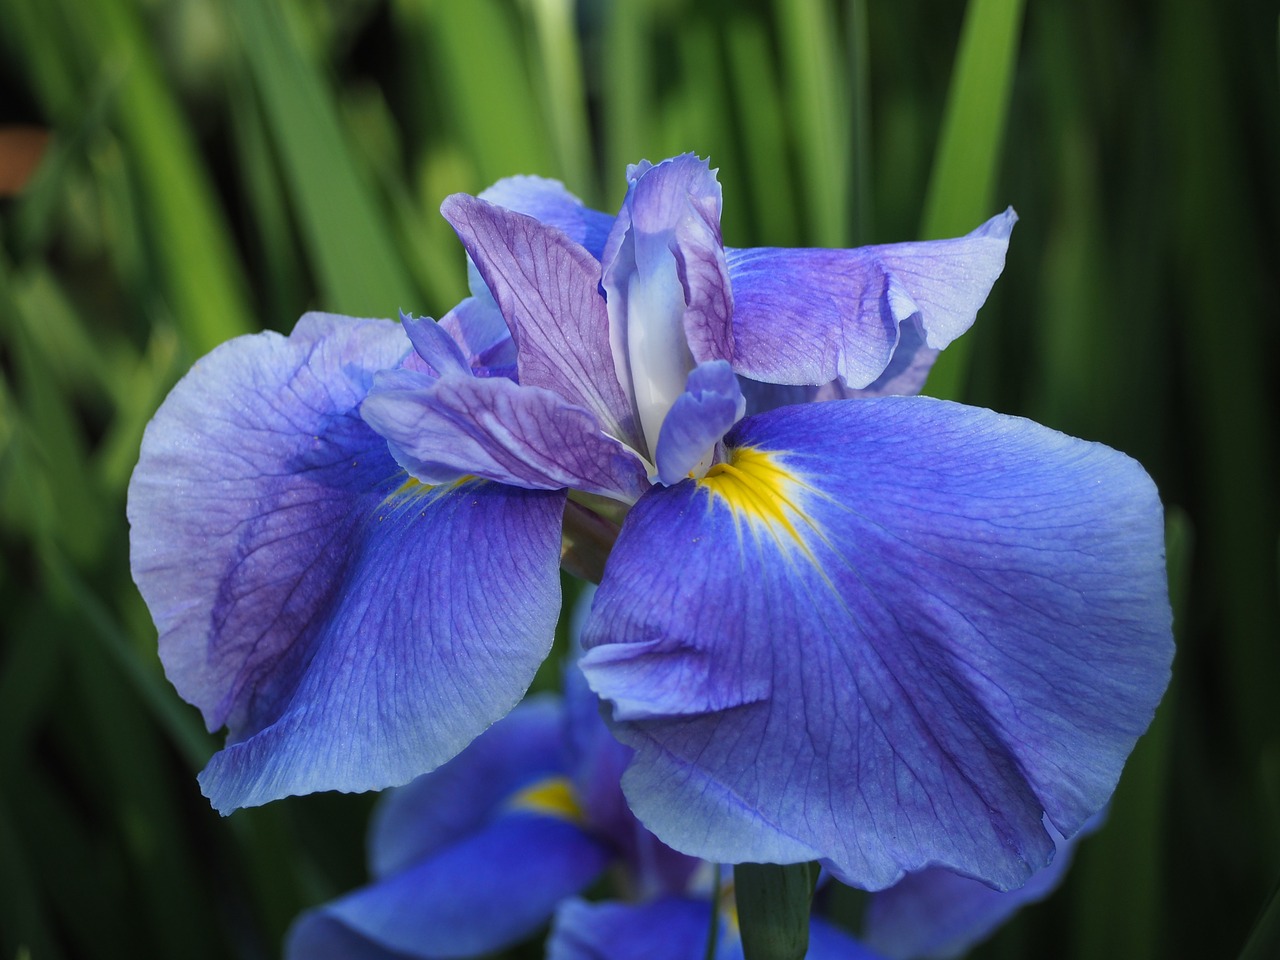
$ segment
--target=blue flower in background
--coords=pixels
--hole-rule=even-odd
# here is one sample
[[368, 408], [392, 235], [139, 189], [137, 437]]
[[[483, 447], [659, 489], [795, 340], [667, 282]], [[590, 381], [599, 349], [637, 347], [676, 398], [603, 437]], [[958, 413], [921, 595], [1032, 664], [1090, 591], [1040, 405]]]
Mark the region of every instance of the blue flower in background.
[[[554, 920], [547, 946], [549, 960], [703, 960], [714, 901], [719, 915], [717, 958], [739, 960], [743, 956], [733, 908], [731, 871], [724, 870], [722, 891], [713, 899], [711, 866], [674, 852], [642, 827], [628, 811], [617, 780], [630, 752], [611, 738], [599, 718], [594, 697], [571, 681], [564, 702], [544, 695], [525, 702], [440, 769], [386, 795], [376, 809], [369, 836], [371, 884], [301, 915], [288, 933], [286, 960], [471, 957], [514, 946]], [[875, 953], [820, 916], [811, 918], [809, 960], [868, 960], [957, 955], [987, 935], [1025, 903], [1054, 889], [1069, 859], [1068, 849], [1023, 892], [997, 893], [973, 881], [936, 869], [912, 876], [869, 900], [866, 936], [879, 942]], [[575, 896], [603, 876], [618, 899], [590, 903]]]
[[[933, 864], [1015, 888], [1049, 860], [1055, 844], [1043, 821], [1069, 836], [1104, 804], [1166, 686], [1172, 652], [1159, 501], [1147, 475], [1128, 457], [1012, 417], [906, 394], [917, 391], [936, 353], [968, 327], [1003, 265], [1012, 211], [957, 240], [845, 250], [725, 249], [719, 237], [720, 190], [707, 164], [690, 156], [630, 168], [628, 197], [616, 219], [588, 210], [556, 184], [526, 177], [503, 182], [481, 198], [451, 196], [442, 207], [474, 264], [473, 295], [435, 325], [307, 315], [288, 339], [270, 333], [229, 342], [195, 365], [150, 424], [130, 490], [134, 576], [156, 619], [168, 677], [229, 739], [200, 777], [219, 810], [320, 789], [364, 790], [402, 783], [445, 762], [518, 701], [550, 645], [560, 601], [558, 571], [567, 488], [630, 505], [584, 633], [583, 671], [611, 707], [612, 731], [636, 752], [622, 784], [635, 814], [672, 847], [713, 862], [820, 860], [840, 879], [875, 890]], [[787, 400], [854, 398], [776, 407]]]

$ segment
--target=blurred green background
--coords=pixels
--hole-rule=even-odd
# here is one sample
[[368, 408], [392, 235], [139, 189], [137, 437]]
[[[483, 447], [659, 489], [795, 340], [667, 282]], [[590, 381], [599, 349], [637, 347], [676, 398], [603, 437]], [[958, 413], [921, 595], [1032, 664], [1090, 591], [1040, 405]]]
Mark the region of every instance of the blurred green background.
[[980, 957], [1236, 957], [1280, 875], [1280, 438], [1278, 358], [1280, 106], [1275, 4], [1190, 0], [894, 0], [464, 0], [0, 0], [0, 845], [0, 957], [273, 957], [295, 911], [361, 882], [365, 797], [315, 795], [218, 818], [193, 780], [217, 742], [164, 682], [154, 651], [154, 630], [128, 575], [124, 493], [145, 422], [192, 360], [226, 338], [263, 327], [286, 331], [307, 308], [385, 317], [401, 309], [441, 316], [464, 292], [463, 253], [436, 210], [444, 196], [518, 172], [556, 176], [594, 206], [617, 209], [627, 162], [694, 150], [720, 168], [727, 244], [845, 245], [961, 234], [1010, 203], [1020, 212], [1005, 272], [973, 332], [945, 358], [929, 388], [1110, 444], [1140, 459], [1157, 481], [1169, 511], [1169, 560], [1179, 644], [1173, 687], [1121, 780], [1108, 827], [1084, 844], [1066, 886], [974, 953]]

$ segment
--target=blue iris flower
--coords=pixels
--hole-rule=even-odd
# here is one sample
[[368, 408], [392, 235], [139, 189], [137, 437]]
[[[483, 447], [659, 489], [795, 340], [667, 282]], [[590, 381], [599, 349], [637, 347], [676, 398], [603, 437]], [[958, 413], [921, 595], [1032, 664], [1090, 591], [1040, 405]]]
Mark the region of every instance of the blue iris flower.
[[[630, 752], [607, 733], [591, 694], [570, 681], [564, 700], [543, 695], [527, 700], [441, 768], [385, 795], [376, 808], [369, 835], [370, 884], [299, 916], [287, 936], [286, 960], [377, 960], [481, 956], [510, 947], [552, 923], [547, 949], [548, 960], [703, 960], [715, 903], [718, 921], [717, 959], [742, 960], [733, 905], [731, 872], [726, 868], [718, 895], [712, 866], [672, 851], [641, 826], [627, 808], [618, 783]], [[1053, 866], [1038, 872], [1024, 889], [1003, 893], [934, 867], [868, 899], [865, 945], [817, 914], [810, 921], [810, 960], [908, 960], [915, 957], [957, 956], [988, 935], [1024, 904], [1047, 894], [1058, 884], [1072, 852], [1065, 843]], [[590, 902], [576, 896], [603, 876], [617, 899]]]
[[713, 863], [820, 861], [841, 880], [877, 890], [932, 864], [1015, 888], [1053, 856], [1052, 828], [1069, 837], [1104, 805], [1167, 684], [1172, 651], [1159, 497], [1146, 473], [1127, 456], [1020, 419], [916, 395], [934, 356], [970, 325], [1001, 269], [1014, 215], [1008, 210], [961, 239], [842, 250], [730, 249], [720, 241], [720, 188], [707, 164], [690, 155], [629, 168], [627, 197], [617, 218], [589, 210], [556, 183], [529, 177], [504, 181], [481, 197], [451, 196], [441, 208], [471, 257], [473, 294], [437, 323], [306, 315], [287, 339], [269, 332], [228, 342], [192, 367], [150, 423], [129, 492], [133, 573], [159, 627], [161, 656], [171, 681], [229, 740], [200, 776], [203, 790], [220, 811], [320, 789], [366, 790], [404, 783], [450, 759], [519, 701], [553, 641], [567, 491], [622, 522], [584, 633], [582, 671], [610, 708], [613, 733], [635, 752], [622, 784], [634, 812], [670, 846]]

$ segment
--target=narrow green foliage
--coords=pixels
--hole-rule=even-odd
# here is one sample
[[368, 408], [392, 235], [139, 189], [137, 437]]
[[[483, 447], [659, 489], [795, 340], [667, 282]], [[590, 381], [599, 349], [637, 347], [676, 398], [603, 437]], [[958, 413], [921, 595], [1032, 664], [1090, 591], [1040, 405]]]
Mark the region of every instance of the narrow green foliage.
[[838, 36], [833, 11], [824, 0], [779, 0], [774, 6], [780, 29], [786, 96], [794, 141], [803, 145], [798, 154], [810, 231], [816, 244], [836, 247], [846, 245], [849, 180], [850, 107], [847, 77], [837, 48]]
[[581, 55], [574, 23], [574, 3], [570, 0], [524, 0], [536, 40], [536, 73], [541, 85], [543, 109], [551, 127], [557, 174], [583, 196], [594, 197], [598, 192], [590, 158], [590, 137], [588, 126], [586, 94], [581, 64]]
[[1270, 960], [1280, 954], [1280, 884], [1278, 882], [1260, 915], [1238, 960]]
[[[779, 246], [795, 246], [798, 242], [799, 230], [796, 205], [796, 180], [786, 148], [787, 143], [784, 105], [776, 67], [764, 25], [758, 19], [736, 18], [728, 23], [726, 38], [732, 92], [737, 112], [742, 119], [741, 128], [743, 141], [742, 162], [745, 181], [738, 187], [753, 212], [756, 242]], [[745, 239], [736, 242], [746, 246]]]
[[[656, 120], [649, 105], [657, 97], [653, 75], [656, 66], [649, 57], [647, 46], [652, 40], [651, 0], [633, 0], [629, 2], [604, 4], [603, 45], [601, 64], [600, 91], [603, 103], [604, 167], [614, 175], [647, 154], [651, 145], [649, 126]], [[607, 197], [610, 184], [605, 183]]]
[[[994, 197], [1015, 70], [1023, 10], [1023, 0], [970, 0], [957, 52], [943, 124], [928, 189], [920, 234], [923, 240], [963, 235], [996, 212]], [[956, 399], [963, 395], [968, 358], [972, 340], [964, 337], [945, 352], [932, 371], [925, 391], [935, 396]]]
[[523, 36], [526, 25], [514, 5], [493, 0], [469, 0], [465, 3], [438, 0], [427, 3], [400, 3], [403, 18], [419, 32], [421, 56], [429, 57], [441, 95], [436, 107], [448, 111], [448, 131], [464, 148], [475, 169], [476, 181], [470, 189], [479, 190], [501, 177], [519, 174], [558, 175], [547, 121], [527, 64]]
[[[119, 85], [111, 113], [125, 153], [130, 186], [136, 193], [136, 212], [148, 263], [165, 297], [172, 320], [182, 329], [194, 356], [202, 354], [222, 341], [251, 329], [242, 275], [233, 254], [231, 240], [207, 174], [197, 154], [190, 129], [172, 95], [134, 5], [126, 0], [103, 0], [99, 3], [79, 4], [58, 0], [63, 22], [72, 29], [60, 45], [64, 56], [99, 65], [97, 74], [86, 79], [88, 91], [100, 84]], [[77, 101], [57, 105], [58, 111], [75, 113]], [[30, 38], [30, 43], [41, 44], [44, 38]]]
[[399, 259], [385, 219], [375, 203], [369, 185], [354, 162], [336, 111], [318, 74], [304, 56], [276, 6], [247, 0], [234, 0], [232, 5], [248, 63], [281, 159], [294, 209], [302, 225], [304, 241], [320, 283], [325, 309], [361, 316], [389, 316], [401, 307], [411, 308], [418, 298]]

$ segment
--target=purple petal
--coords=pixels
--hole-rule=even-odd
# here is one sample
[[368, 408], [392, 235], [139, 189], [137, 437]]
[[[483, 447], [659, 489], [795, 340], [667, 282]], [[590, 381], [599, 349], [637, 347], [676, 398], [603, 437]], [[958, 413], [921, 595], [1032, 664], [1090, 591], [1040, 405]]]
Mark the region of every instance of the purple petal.
[[609, 321], [604, 301], [599, 293], [600, 263], [557, 229], [545, 226], [534, 219], [459, 193], [446, 199], [441, 208], [474, 261], [513, 332], [517, 344], [519, 377], [523, 385], [546, 388], [593, 413], [607, 433], [635, 447], [637, 437], [631, 405], [615, 373], [609, 338]]
[[615, 733], [638, 753], [622, 784], [636, 815], [675, 849], [716, 862], [790, 862], [820, 858], [852, 885], [883, 889], [909, 870], [940, 864], [1008, 889], [1044, 865], [1053, 847], [1041, 817], [1070, 834], [1107, 801], [1133, 743], [1146, 727], [1167, 683], [1172, 646], [1163, 564], [1162, 512], [1153, 485], [1137, 464], [1114, 451], [992, 412], [919, 398], [883, 398], [788, 407], [744, 420], [726, 437], [735, 471], [649, 492], [629, 513], [595, 599], [581, 665], [596, 693], [614, 701]]
[[360, 410], [366, 422], [389, 442], [395, 458], [410, 474], [427, 483], [445, 482], [468, 474], [531, 489], [557, 489], [569, 487], [630, 501], [642, 494], [648, 485], [644, 466], [637, 456], [616, 440], [605, 435], [590, 412], [569, 403], [550, 391], [500, 378], [478, 378], [459, 374], [435, 378], [405, 370], [381, 373]]
[[700, 365], [690, 372], [685, 392], [677, 398], [663, 423], [655, 455], [659, 479], [666, 484], [674, 484], [695, 475], [701, 475], [710, 464], [715, 445], [744, 414], [747, 404], [730, 365], [724, 361], [712, 361]]
[[479, 376], [502, 376], [513, 380], [517, 377], [515, 344], [503, 318], [492, 298], [486, 291], [484, 297], [469, 297], [463, 300], [439, 321], [439, 326], [450, 335], [466, 354], [469, 368]]
[[567, 773], [563, 733], [564, 712], [558, 702], [550, 697], [530, 697], [478, 737], [459, 754], [438, 769], [386, 794], [380, 799], [370, 825], [369, 854], [371, 873], [378, 878], [404, 869], [468, 835], [478, 832], [498, 813], [513, 794], [532, 783]]
[[451, 373], [472, 374], [468, 359], [450, 333], [430, 318], [416, 318], [401, 312], [401, 323], [417, 354], [436, 375]]
[[[928, 350], [941, 350], [967, 330], [1003, 268], [1008, 241], [1016, 217], [1011, 208], [964, 237], [950, 240], [884, 245], [848, 250], [758, 248], [726, 251], [734, 295], [734, 369], [756, 380], [786, 384], [824, 384], [840, 378], [849, 388], [862, 389], [874, 384], [892, 364], [904, 369], [913, 365], [917, 346], [896, 359], [902, 325], [918, 324], [917, 338]], [[892, 392], [909, 392], [910, 384], [899, 384]]]
[[220, 811], [320, 789], [365, 790], [403, 783], [447, 760], [518, 701], [550, 646], [559, 604], [558, 562], [563, 494], [531, 492], [475, 482], [447, 491], [407, 488], [383, 441], [356, 412], [375, 370], [398, 363], [410, 344], [397, 324], [308, 314], [288, 339], [269, 333], [230, 341], [196, 364], [170, 395], [148, 428], [129, 492], [133, 575], [157, 622], [165, 671], [183, 697], [200, 708], [210, 729], [229, 727], [228, 744], [200, 775], [204, 790]]
[[751, 415], [787, 405], [841, 399], [863, 399], [881, 396], [910, 396], [919, 394], [940, 351], [925, 346], [918, 318], [901, 325], [899, 341], [888, 366], [872, 384], [860, 389], [846, 387], [839, 379], [820, 385], [771, 384], [740, 376], [740, 385], [746, 400], [747, 415]]
[[559, 181], [533, 176], [523, 175], [504, 178], [479, 194], [479, 199], [534, 218], [546, 225], [560, 230], [571, 240], [591, 253], [596, 260], [600, 259], [614, 219], [611, 215], [588, 208]]
[[469, 957], [504, 949], [532, 935], [550, 919], [558, 903], [589, 885], [608, 863], [608, 851], [573, 824], [558, 818], [517, 814], [498, 818], [480, 832], [446, 848], [426, 859], [303, 916], [290, 932], [285, 955], [301, 960], [338, 929], [401, 956], [418, 958]]
[[686, 377], [697, 361], [729, 358], [732, 354], [732, 305], [723, 248], [719, 233], [721, 189], [707, 163], [688, 153], [654, 166], [644, 162], [629, 169], [630, 188], [603, 254], [603, 285], [607, 295], [613, 357], [625, 387], [634, 396], [649, 451], [654, 449], [666, 411], [683, 390]]
[[566, 741], [569, 745], [574, 791], [582, 806], [587, 827], [594, 835], [608, 841], [628, 868], [628, 876], [633, 894], [647, 898], [685, 891], [692, 876], [702, 862], [675, 852], [642, 826], [631, 811], [621, 791], [620, 779], [633, 753], [613, 737], [600, 715], [600, 703], [575, 665], [565, 672]]
[[899, 883], [870, 897], [865, 918], [865, 940], [891, 960], [910, 960], [917, 957], [941, 960], [958, 957], [989, 936], [1022, 907], [1046, 898], [1059, 886], [1072, 859], [1076, 842], [1099, 826], [1100, 818], [1093, 818], [1075, 837], [1066, 840], [1050, 823], [1046, 825], [1056, 844], [1056, 853], [1050, 865], [1034, 873], [1025, 885], [1003, 893], [974, 880], [936, 867], [907, 875]]

